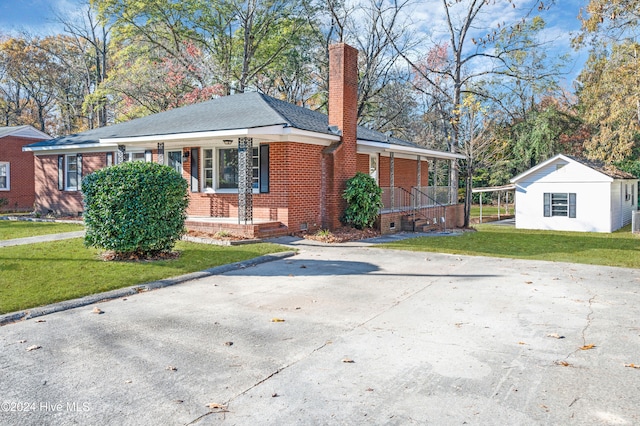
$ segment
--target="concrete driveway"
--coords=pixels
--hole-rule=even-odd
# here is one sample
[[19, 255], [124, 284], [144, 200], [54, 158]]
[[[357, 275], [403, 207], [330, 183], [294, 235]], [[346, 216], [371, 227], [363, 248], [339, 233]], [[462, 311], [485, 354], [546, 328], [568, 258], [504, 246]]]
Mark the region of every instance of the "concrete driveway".
[[[461, 425], [596, 424], [632, 425], [640, 423], [640, 370], [629, 365], [640, 365], [640, 271], [570, 264], [389, 251], [362, 244], [324, 246], [300, 240], [298, 256], [187, 283], [0, 327], [0, 424], [184, 425], [405, 424]], [[96, 306], [104, 313], [91, 313]]]

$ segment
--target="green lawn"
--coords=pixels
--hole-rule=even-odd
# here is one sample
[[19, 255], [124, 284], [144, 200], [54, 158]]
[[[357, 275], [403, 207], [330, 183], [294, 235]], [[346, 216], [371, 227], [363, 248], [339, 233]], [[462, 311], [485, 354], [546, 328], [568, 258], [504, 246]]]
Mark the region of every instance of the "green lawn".
[[[498, 214], [498, 208], [496, 204], [496, 206], [488, 205], [482, 205], [482, 213], [483, 217], [487, 216], [496, 215]], [[472, 205], [470, 212], [471, 218], [475, 218], [480, 216], [480, 205]], [[506, 214], [504, 205], [500, 205], [500, 211], [501, 215]], [[514, 214], [513, 204], [509, 204], [509, 214]]]
[[80, 231], [84, 229], [84, 225], [76, 224], [45, 222], [17, 221], [0, 220], [0, 240], [4, 240], [27, 237], [67, 232]]
[[478, 232], [467, 232], [460, 236], [423, 237], [399, 241], [382, 245], [384, 248], [469, 255], [543, 260], [626, 267], [633, 268], [640, 268], [640, 238], [629, 231], [629, 227], [611, 234], [525, 230], [518, 230], [514, 228], [487, 224], [475, 226]]
[[286, 251], [285, 247], [266, 243], [235, 246], [221, 246], [181, 242], [176, 245], [176, 249], [182, 253], [179, 259], [153, 262], [106, 262], [99, 259], [98, 250], [85, 248], [81, 238], [59, 241], [0, 248], [0, 314], [48, 304], [60, 301], [171, 277], [202, 270], [212, 267], [250, 259], [265, 254]]

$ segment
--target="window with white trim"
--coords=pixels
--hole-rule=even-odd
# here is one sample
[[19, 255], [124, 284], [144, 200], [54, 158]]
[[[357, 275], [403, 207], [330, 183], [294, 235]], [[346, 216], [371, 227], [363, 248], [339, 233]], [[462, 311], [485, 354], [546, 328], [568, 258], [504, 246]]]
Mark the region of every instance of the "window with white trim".
[[[203, 149], [203, 161], [202, 165], [203, 169], [203, 190], [230, 189], [238, 189], [238, 148], [219, 148], [217, 149]], [[252, 150], [252, 188], [258, 191], [260, 180], [260, 164], [259, 149], [255, 146]]]
[[142, 161], [142, 162], [147, 161], [146, 157], [145, 152], [126, 152], [124, 155], [124, 160], [125, 162], [129, 162]]
[[8, 162], [0, 162], [0, 191], [6, 191], [10, 190], [10, 163]]
[[78, 190], [78, 155], [65, 155], [65, 190], [69, 190], [73, 191]]
[[576, 218], [576, 193], [544, 193], [544, 217], [553, 217], [555, 216], [562, 217]]

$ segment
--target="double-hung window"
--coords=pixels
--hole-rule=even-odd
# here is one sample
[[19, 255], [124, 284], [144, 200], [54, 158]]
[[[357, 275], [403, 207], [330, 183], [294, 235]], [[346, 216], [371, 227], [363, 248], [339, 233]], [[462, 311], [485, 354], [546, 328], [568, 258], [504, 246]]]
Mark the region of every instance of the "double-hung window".
[[58, 190], [75, 191], [79, 190], [82, 179], [82, 154], [70, 154], [66, 155], [58, 155]]
[[78, 190], [78, 180], [79, 175], [78, 160], [78, 155], [66, 155], [65, 162], [65, 190], [72, 191]]
[[562, 217], [576, 218], [576, 193], [544, 193], [544, 217], [553, 217], [555, 216]]
[[[203, 185], [202, 189], [205, 191], [220, 190], [237, 190], [239, 181], [239, 160], [237, 148], [219, 148], [217, 149], [203, 149], [203, 157], [202, 161], [203, 175]], [[261, 166], [260, 151], [264, 152], [265, 158], [268, 162], [268, 146], [264, 145], [260, 149], [256, 147], [252, 148], [251, 169], [252, 167], [252, 188], [255, 190], [261, 189], [261, 192], [268, 192], [268, 186], [264, 185], [260, 188], [261, 174], [263, 182], [268, 180], [268, 174], [263, 170], [261, 171]], [[268, 163], [262, 162], [262, 168], [268, 167]]]
[[0, 191], [6, 191], [10, 190], [10, 163], [8, 162], [0, 162]]

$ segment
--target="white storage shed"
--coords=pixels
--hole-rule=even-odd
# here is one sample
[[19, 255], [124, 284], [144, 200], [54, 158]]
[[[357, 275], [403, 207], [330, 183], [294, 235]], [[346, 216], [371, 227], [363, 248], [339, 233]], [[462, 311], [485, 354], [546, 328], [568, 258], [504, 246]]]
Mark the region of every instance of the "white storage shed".
[[543, 162], [510, 180], [516, 186], [515, 205], [516, 228], [531, 229], [595, 232], [612, 232], [632, 222], [632, 212], [637, 210], [638, 179], [630, 174], [603, 163], [581, 159], [565, 155], [559, 154]]

